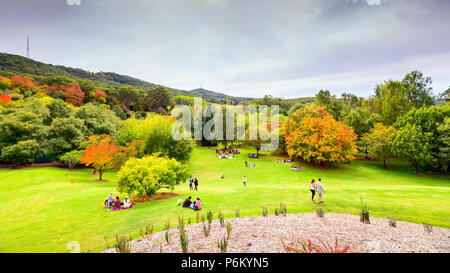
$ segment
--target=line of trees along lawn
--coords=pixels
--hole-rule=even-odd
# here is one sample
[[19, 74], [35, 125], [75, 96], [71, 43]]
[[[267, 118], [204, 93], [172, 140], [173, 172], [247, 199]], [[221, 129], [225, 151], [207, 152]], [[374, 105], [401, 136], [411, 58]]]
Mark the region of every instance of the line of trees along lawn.
[[[44, 155], [52, 159], [66, 162], [72, 167], [83, 156], [91, 137], [103, 135], [110, 137], [109, 145], [124, 147], [138, 140], [142, 142], [144, 152], [132, 157], [140, 157], [158, 152], [161, 157], [173, 158], [181, 162], [189, 160], [193, 141], [173, 141], [169, 130], [174, 120], [156, 114], [169, 114], [177, 102], [192, 106], [193, 98], [186, 96], [174, 96], [164, 87], [158, 86], [145, 90], [125, 85], [103, 90], [88, 81], [74, 82], [64, 76], [40, 77], [38, 83], [22, 76], [0, 77], [0, 160], [9, 163], [33, 163], [37, 157]], [[448, 171], [449, 159], [449, 108], [448, 99], [450, 87], [437, 98], [432, 95], [431, 80], [418, 71], [410, 72], [400, 81], [389, 80], [376, 86], [374, 94], [365, 99], [346, 92], [338, 98], [326, 90], [320, 90], [313, 99], [309, 98], [290, 100], [268, 96], [246, 103], [257, 105], [280, 105], [279, 123], [274, 123], [269, 119], [266, 129], [271, 133], [279, 135], [280, 150], [292, 157], [323, 165], [352, 162], [358, 149], [367, 157], [382, 160], [387, 168], [389, 158], [399, 157], [410, 161], [418, 173], [420, 168]], [[255, 147], [257, 152], [262, 142], [259, 138], [244, 143]], [[203, 139], [201, 145], [215, 145], [220, 141]], [[105, 169], [116, 169], [124, 164], [124, 160], [117, 160], [120, 164]], [[215, 117], [213, 113], [210, 118], [202, 119], [203, 125]], [[246, 118], [246, 134], [250, 124]], [[204, 100], [204, 105], [212, 105]], [[224, 105], [218, 105], [224, 111]], [[93, 168], [101, 171], [105, 168]], [[259, 118], [258, 110], [255, 115]]]

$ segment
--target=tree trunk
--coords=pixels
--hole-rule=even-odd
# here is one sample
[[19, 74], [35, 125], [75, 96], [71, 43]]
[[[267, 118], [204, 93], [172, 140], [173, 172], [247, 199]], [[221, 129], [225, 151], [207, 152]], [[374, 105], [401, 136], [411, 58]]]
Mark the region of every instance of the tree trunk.
[[418, 175], [419, 173], [418, 169], [418, 165], [415, 165], [415, 174]]
[[259, 157], [259, 147], [256, 148], [257, 152], [257, 157]]
[[386, 159], [383, 159], [384, 166], [385, 170], [387, 168], [386, 163]]
[[102, 181], [103, 170], [99, 170], [99, 180]]

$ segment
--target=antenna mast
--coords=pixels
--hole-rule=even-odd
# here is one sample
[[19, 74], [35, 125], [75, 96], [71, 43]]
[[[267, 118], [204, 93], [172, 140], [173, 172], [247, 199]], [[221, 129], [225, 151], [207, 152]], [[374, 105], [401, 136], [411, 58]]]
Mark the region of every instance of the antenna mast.
[[27, 33], [27, 58], [30, 58], [29, 43], [29, 36]]

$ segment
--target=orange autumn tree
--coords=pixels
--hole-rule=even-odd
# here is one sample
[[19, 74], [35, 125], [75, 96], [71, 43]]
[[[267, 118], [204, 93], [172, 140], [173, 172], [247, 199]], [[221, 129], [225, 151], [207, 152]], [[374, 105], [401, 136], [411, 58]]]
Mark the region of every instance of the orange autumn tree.
[[19, 92], [25, 93], [23, 92], [31, 91], [37, 88], [37, 87], [34, 82], [29, 79], [24, 77], [14, 76], [10, 78], [10, 84], [12, 88], [16, 88], [21, 91]]
[[341, 122], [336, 121], [331, 115], [322, 109], [314, 107], [307, 107], [296, 112], [289, 118], [286, 124], [286, 145], [289, 156], [293, 156], [301, 158], [309, 162], [318, 163], [322, 165], [330, 163], [348, 162], [354, 159], [354, 155], [356, 152], [356, 146], [355, 142], [357, 137], [354, 131]]
[[89, 145], [84, 151], [84, 154], [79, 160], [81, 163], [91, 167], [98, 171], [99, 175], [99, 181], [102, 181], [102, 177], [103, 173], [107, 170], [114, 170], [119, 168], [123, 164], [126, 157], [126, 147], [117, 146], [114, 142], [102, 142], [98, 144]]
[[6, 106], [7, 105], [11, 102], [12, 97], [8, 95], [2, 94], [0, 96], [0, 105]]
[[65, 92], [66, 102], [73, 105], [74, 106], [80, 106], [82, 105], [85, 94], [84, 93], [80, 88], [79, 84], [70, 83], [65, 90]]

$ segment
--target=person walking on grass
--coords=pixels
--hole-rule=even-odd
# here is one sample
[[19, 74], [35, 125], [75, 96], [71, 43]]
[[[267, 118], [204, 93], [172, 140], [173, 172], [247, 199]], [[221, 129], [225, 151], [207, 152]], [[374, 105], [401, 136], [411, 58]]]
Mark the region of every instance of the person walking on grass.
[[312, 201], [315, 202], [314, 198], [316, 191], [316, 186], [315, 181], [313, 178], [312, 181], [310, 183], [310, 190], [312, 193]]
[[243, 184], [245, 188], [246, 187], [246, 183], [247, 181], [246, 176], [244, 176], [243, 180]]
[[197, 191], [198, 191], [198, 181], [196, 177], [194, 180], [194, 186], [195, 186], [194, 190]]
[[320, 204], [323, 203], [322, 196], [322, 195], [325, 191], [323, 186], [321, 182], [321, 178], [319, 178], [316, 184], [316, 188], [318, 195], [318, 202], [316, 203]]
[[189, 183], [190, 191], [193, 190], [193, 181], [194, 181], [192, 177], [189, 178]]

